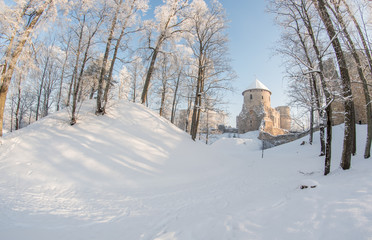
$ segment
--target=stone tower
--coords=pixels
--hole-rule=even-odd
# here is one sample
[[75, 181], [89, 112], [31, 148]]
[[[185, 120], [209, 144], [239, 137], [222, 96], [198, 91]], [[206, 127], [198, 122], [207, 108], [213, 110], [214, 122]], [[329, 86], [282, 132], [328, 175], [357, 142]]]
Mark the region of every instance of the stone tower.
[[263, 84], [259, 80], [255, 80], [248, 88], [247, 90], [243, 91], [244, 101], [241, 112], [237, 118], [237, 126], [239, 133], [244, 133], [249, 131], [262, 130], [271, 134], [276, 135], [284, 134], [287, 132], [284, 130], [289, 130], [291, 125], [290, 110], [288, 106], [279, 107], [276, 109], [271, 108], [271, 91]]
[[287, 130], [290, 130], [291, 126], [291, 122], [290, 109], [288, 106], [278, 106], [280, 107], [276, 107], [276, 109], [280, 114], [280, 128]]

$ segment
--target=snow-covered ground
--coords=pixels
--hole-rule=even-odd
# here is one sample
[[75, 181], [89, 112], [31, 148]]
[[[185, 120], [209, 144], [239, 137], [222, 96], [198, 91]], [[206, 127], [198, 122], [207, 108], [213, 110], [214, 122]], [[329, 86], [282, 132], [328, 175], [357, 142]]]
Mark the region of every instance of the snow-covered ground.
[[[82, 111], [77, 126], [68, 126], [68, 113], [62, 112], [51, 115], [24, 129], [7, 135], [3, 140], [0, 151], [0, 240], [20, 239], [36, 240], [83, 239], [154, 239], [163, 240], [182, 239], [186, 240], [197, 239], [372, 239], [372, 159], [365, 160], [362, 156], [366, 134], [366, 126], [358, 126], [358, 155], [352, 158], [352, 170], [344, 171], [338, 168], [342, 147], [343, 126], [334, 126], [333, 158], [331, 175], [323, 176], [324, 159], [319, 156], [318, 136], [313, 146], [299, 144], [307, 138], [264, 151], [263, 158], [256, 132], [244, 138], [222, 138], [211, 145], [191, 141], [189, 136], [141, 105], [120, 102], [113, 105], [105, 116], [95, 117], [92, 105], [87, 105]], [[301, 189], [302, 184], [310, 187]]]

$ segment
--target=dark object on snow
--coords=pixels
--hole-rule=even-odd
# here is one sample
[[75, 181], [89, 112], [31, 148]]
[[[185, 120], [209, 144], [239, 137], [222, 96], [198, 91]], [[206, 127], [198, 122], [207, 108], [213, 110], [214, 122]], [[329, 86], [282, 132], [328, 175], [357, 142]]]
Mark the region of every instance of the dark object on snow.
[[301, 184], [300, 189], [305, 189], [311, 187], [309, 188], [314, 188], [317, 186], [315, 185], [308, 186], [306, 185], [302, 185]]
[[299, 145], [305, 145], [307, 143], [304, 141]]

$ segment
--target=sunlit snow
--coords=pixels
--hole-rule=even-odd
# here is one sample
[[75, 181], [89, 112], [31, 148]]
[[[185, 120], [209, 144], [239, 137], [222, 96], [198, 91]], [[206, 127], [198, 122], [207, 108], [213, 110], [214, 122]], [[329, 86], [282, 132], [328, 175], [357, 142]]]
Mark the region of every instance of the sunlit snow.
[[316, 134], [314, 145], [300, 145], [306, 138], [264, 151], [263, 158], [256, 132], [250, 133], [237, 138], [222, 138], [210, 145], [192, 141], [189, 136], [155, 113], [141, 105], [124, 102], [117, 102], [107, 110], [109, 114], [98, 117], [94, 115], [93, 105], [86, 104], [81, 111], [77, 125], [69, 126], [67, 112], [55, 113], [19, 131], [4, 136], [0, 150], [0, 239], [56, 240], [63, 239], [185, 239], [372, 239], [372, 164], [370, 159], [363, 159], [364, 142], [366, 138], [366, 125], [358, 125], [358, 153], [352, 160], [352, 170], [344, 171], [338, 168], [342, 148], [343, 126], [334, 126], [332, 171], [330, 175], [323, 176], [324, 158], [319, 156], [319, 142]]

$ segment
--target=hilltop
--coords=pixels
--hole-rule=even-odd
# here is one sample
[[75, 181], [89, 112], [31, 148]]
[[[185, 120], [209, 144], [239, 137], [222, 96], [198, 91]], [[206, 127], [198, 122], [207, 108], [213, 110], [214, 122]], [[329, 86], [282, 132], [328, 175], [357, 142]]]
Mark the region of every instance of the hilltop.
[[[300, 145], [306, 138], [267, 150], [262, 154], [259, 141], [255, 137], [255, 132], [239, 139], [221, 138], [211, 145], [191, 141], [190, 136], [142, 105], [123, 102], [116, 102], [107, 110], [108, 114], [98, 117], [93, 114], [93, 105], [87, 104], [82, 108], [78, 123], [71, 127], [68, 122], [68, 112], [62, 111], [51, 115], [19, 131], [11, 133], [4, 137], [0, 150], [0, 228], [2, 239], [106, 239], [333, 239], [368, 239], [372, 237], [372, 164], [370, 159], [365, 160], [362, 153], [366, 134], [366, 125], [358, 126], [358, 154], [352, 159], [352, 170], [344, 171], [338, 168], [342, 145], [343, 125], [334, 127], [332, 173], [328, 176], [323, 176], [324, 159], [318, 156], [319, 150], [318, 135], [314, 145]], [[309, 186], [303, 190], [300, 186]]]

